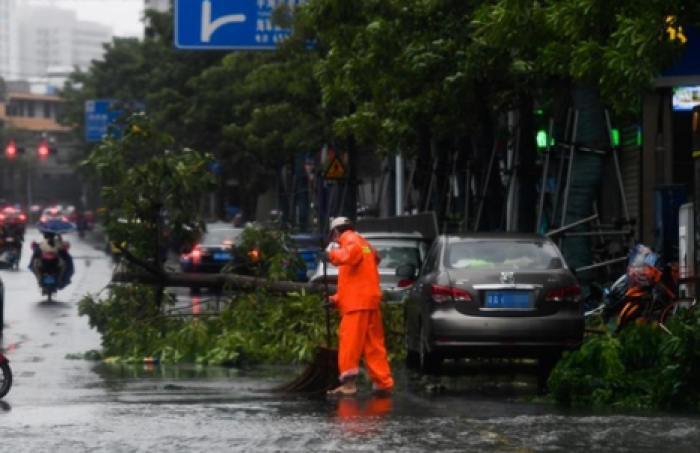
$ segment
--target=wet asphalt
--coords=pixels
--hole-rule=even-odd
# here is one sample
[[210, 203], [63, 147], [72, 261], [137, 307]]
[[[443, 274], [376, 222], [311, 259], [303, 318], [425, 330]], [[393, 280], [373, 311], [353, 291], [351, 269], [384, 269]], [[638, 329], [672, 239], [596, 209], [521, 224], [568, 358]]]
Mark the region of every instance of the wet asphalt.
[[[397, 392], [392, 398], [372, 398], [366, 390], [357, 398], [336, 400], [293, 398], [270, 393], [265, 390], [294, 376], [299, 370], [283, 366], [244, 370], [194, 366], [120, 365], [69, 359], [65, 356], [99, 348], [100, 338], [77, 313], [76, 303], [85, 293], [101, 291], [111, 278], [112, 264], [106, 255], [91, 244], [69, 236], [76, 265], [75, 281], [50, 304], [44, 302], [26, 265], [28, 245], [21, 270], [0, 272], [6, 288], [6, 329], [0, 345], [11, 361], [16, 381], [9, 395], [0, 402], [0, 452], [72, 452], [95, 451], [115, 452], [336, 451], [577, 452], [700, 452], [700, 417], [657, 414], [634, 415], [595, 411], [572, 411], [527, 401], [534, 391], [534, 379], [526, 375], [503, 378], [444, 379], [445, 391], [432, 393], [396, 366]], [[191, 302], [186, 292], [177, 292], [183, 304]], [[35, 232], [29, 232], [27, 243], [38, 237]]]

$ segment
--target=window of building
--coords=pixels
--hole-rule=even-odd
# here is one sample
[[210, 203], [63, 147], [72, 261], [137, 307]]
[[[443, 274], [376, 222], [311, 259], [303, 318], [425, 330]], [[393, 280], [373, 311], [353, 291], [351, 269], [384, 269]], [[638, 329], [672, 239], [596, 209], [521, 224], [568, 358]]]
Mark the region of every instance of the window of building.
[[46, 100], [43, 104], [44, 110], [44, 118], [48, 118], [46, 119], [52, 118], [52, 103], [47, 101]]

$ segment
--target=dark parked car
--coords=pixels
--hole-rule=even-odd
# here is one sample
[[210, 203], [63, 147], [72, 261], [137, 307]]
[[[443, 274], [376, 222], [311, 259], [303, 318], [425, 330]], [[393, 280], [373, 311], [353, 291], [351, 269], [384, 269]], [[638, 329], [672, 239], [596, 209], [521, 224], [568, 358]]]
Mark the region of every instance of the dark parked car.
[[[550, 370], [563, 351], [577, 347], [583, 339], [584, 321], [580, 303], [581, 290], [575, 277], [566, 264], [556, 245], [548, 238], [533, 234], [490, 233], [456, 237], [438, 237], [430, 248], [416, 281], [409, 291], [406, 300], [405, 338], [407, 350], [407, 365], [426, 374], [437, 374], [444, 358], [537, 358], [542, 369]], [[407, 278], [415, 273], [415, 267], [408, 265], [397, 268], [397, 275]]]
[[231, 227], [219, 228], [214, 227], [209, 229], [202, 236], [198, 243], [187, 253], [180, 256], [180, 264], [182, 272], [189, 273], [219, 273], [232, 259], [231, 249], [234, 244], [242, 234], [244, 230], [239, 228], [229, 228]]

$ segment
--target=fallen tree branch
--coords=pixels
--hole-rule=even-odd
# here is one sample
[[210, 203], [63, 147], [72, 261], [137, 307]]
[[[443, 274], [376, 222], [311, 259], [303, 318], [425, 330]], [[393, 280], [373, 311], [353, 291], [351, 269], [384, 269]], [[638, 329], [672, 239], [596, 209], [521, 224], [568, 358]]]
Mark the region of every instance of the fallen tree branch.
[[113, 283], [137, 283], [156, 286], [162, 285], [166, 287], [181, 287], [188, 288], [197, 287], [221, 290], [226, 289], [254, 292], [260, 290], [278, 293], [289, 293], [293, 292], [320, 293], [324, 291], [323, 287], [304, 283], [284, 281], [270, 281], [265, 279], [231, 274], [205, 274], [165, 273], [162, 280], [154, 275], [142, 272], [117, 272], [113, 277]]

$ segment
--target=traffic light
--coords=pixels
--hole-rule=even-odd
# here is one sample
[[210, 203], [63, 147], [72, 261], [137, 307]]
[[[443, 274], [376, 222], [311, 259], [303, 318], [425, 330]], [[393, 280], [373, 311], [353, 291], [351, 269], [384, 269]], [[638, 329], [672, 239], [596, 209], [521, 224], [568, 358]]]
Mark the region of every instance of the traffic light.
[[18, 148], [15, 144], [14, 140], [10, 140], [5, 149], [5, 153], [8, 158], [10, 159], [14, 158], [17, 154], [24, 154], [24, 148]]
[[16, 155], [17, 151], [14, 141], [10, 141], [7, 146], [5, 151], [7, 156], [7, 157], [12, 158]]
[[49, 156], [53, 154], [53, 155], [57, 154], [57, 149], [55, 148], [50, 148], [45, 141], [42, 141], [39, 146], [37, 151], [39, 156], [42, 160]]
[[49, 154], [49, 149], [45, 142], [42, 141], [39, 146], [38, 150], [38, 154], [42, 159], [47, 157]]

